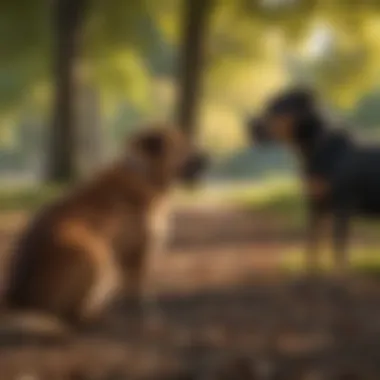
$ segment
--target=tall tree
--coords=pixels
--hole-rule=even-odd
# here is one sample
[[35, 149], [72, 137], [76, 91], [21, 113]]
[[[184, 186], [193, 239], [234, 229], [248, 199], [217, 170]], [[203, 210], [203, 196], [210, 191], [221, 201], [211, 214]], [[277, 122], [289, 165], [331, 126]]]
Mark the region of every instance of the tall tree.
[[55, 0], [53, 4], [52, 13], [52, 19], [54, 36], [53, 47], [53, 73], [55, 80], [53, 117], [50, 134], [47, 180], [57, 182], [66, 182], [74, 179], [77, 174], [76, 149], [76, 126], [75, 97], [77, 92], [78, 80], [78, 66], [80, 55], [85, 13], [87, 6], [87, 0]]
[[212, 0], [184, 0], [183, 13], [181, 24], [183, 28], [182, 33], [180, 56], [180, 64], [178, 76], [179, 95], [177, 109], [177, 123], [189, 134], [193, 134], [196, 126], [196, 118], [200, 99], [201, 81], [203, 65], [205, 41], [207, 37], [207, 28], [212, 5]]

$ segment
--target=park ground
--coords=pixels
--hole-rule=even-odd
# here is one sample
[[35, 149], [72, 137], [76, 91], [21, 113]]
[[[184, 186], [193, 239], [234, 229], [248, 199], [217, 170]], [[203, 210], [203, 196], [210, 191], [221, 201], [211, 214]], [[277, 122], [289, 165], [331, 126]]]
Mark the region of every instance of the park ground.
[[[173, 222], [175, 229], [167, 255], [162, 260], [157, 276], [163, 314], [161, 323], [148, 330], [140, 327], [137, 317], [125, 301], [115, 306], [107, 321], [99, 330], [80, 334], [64, 344], [0, 341], [0, 380], [28, 378], [32, 379], [202, 379], [254, 379], [252, 371], [262, 372], [263, 379], [337, 379], [339, 374], [348, 379], [380, 379], [380, 255], [376, 254], [380, 239], [377, 225], [357, 223], [352, 239], [353, 272], [345, 285], [338, 285], [326, 270], [318, 279], [306, 281], [300, 271], [305, 219], [298, 184], [273, 182], [265, 184], [207, 192], [177, 195]], [[14, 240], [34, 209], [56, 194], [56, 189], [19, 190], [7, 189], [0, 194], [0, 249], [4, 264]]]

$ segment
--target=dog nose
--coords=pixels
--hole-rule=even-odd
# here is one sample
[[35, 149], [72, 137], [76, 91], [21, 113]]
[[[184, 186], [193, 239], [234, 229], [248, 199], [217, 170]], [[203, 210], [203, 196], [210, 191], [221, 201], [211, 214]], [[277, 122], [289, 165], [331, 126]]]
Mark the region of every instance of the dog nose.
[[264, 142], [270, 140], [269, 135], [265, 124], [262, 119], [263, 118], [251, 118], [248, 122], [248, 127], [249, 137], [256, 142]]
[[191, 186], [197, 182], [203, 175], [210, 163], [210, 158], [206, 153], [202, 152], [196, 151], [188, 157], [186, 161], [180, 170], [179, 177], [182, 183], [188, 186]]
[[190, 166], [192, 166], [193, 170], [196, 171], [196, 172], [205, 170], [210, 163], [210, 155], [204, 152], [198, 152], [198, 153], [194, 155], [190, 161]]

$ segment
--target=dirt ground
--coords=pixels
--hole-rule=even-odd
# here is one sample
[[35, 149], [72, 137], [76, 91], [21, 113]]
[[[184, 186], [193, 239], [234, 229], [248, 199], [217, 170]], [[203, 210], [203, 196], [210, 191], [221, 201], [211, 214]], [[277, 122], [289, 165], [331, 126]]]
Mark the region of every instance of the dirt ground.
[[[231, 209], [190, 209], [178, 211], [174, 219], [175, 233], [168, 252], [161, 264], [156, 278], [160, 293], [160, 302], [163, 312], [160, 320], [149, 328], [143, 327], [134, 307], [126, 300], [116, 304], [106, 322], [95, 331], [84, 332], [64, 342], [46, 342], [30, 340], [9, 341], [0, 337], [0, 380], [21, 379], [99, 379], [104, 380], [139, 379], [290, 379], [380, 379], [380, 283], [376, 279], [354, 276], [343, 285], [329, 278], [314, 279], [292, 278], [280, 269], [281, 258], [289, 249], [302, 246], [302, 231], [288, 225], [285, 219], [270, 215], [255, 214]], [[6, 252], [26, 219], [24, 215], [8, 214], [0, 217], [0, 251]]]

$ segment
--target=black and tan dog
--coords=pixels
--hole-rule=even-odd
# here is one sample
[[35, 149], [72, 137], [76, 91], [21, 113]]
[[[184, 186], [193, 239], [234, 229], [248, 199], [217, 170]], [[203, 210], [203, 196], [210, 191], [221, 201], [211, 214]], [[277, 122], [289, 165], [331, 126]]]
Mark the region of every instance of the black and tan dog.
[[249, 131], [252, 139], [258, 143], [278, 142], [286, 144], [298, 155], [304, 180], [309, 213], [307, 259], [310, 269], [316, 268], [318, 257], [318, 245], [324, 220], [328, 217], [332, 217], [333, 239], [336, 271], [340, 274], [347, 273], [348, 262], [347, 245], [350, 218], [356, 215], [380, 217], [380, 145], [376, 147], [363, 146], [355, 141], [345, 132], [334, 125], [320, 109], [317, 97], [313, 92], [306, 89], [292, 89], [278, 95], [269, 101], [262, 116], [249, 122]]
[[177, 128], [161, 127], [152, 127], [141, 132], [128, 141], [126, 151], [118, 161], [91, 180], [44, 209], [32, 221], [20, 239], [12, 256], [3, 312], [0, 316], [0, 330], [6, 330], [11, 325], [33, 326], [42, 325], [41, 330], [54, 330], [54, 319], [67, 325], [76, 326], [86, 324], [98, 318], [110, 302], [124, 286], [136, 289], [149, 303], [154, 295], [142, 290], [142, 282], [147, 274], [147, 264], [160, 253], [168, 217], [165, 203], [169, 191], [177, 180], [190, 181], [202, 172], [205, 162], [204, 156], [198, 152]]

